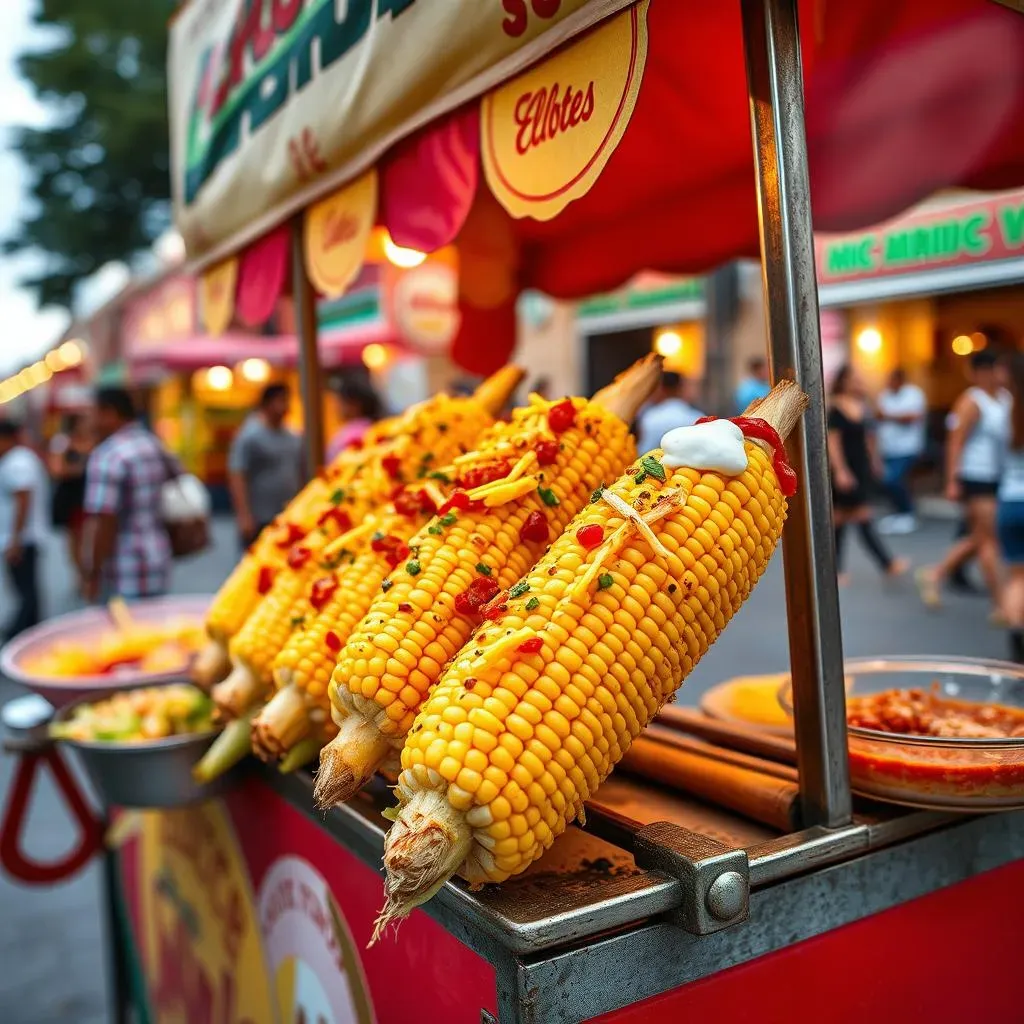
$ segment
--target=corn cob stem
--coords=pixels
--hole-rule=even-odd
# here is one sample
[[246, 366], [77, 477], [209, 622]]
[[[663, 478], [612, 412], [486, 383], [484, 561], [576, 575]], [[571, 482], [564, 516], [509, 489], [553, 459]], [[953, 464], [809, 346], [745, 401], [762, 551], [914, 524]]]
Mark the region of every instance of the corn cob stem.
[[205, 692], [209, 692], [213, 686], [224, 679], [229, 673], [231, 666], [230, 659], [226, 645], [220, 641], [210, 638], [194, 660], [190, 672], [193, 683]]
[[[594, 503], [561, 537], [524, 581], [543, 597], [532, 618], [512, 610], [504, 620], [511, 642], [523, 634], [539, 638], [528, 656], [539, 660], [518, 670], [499, 638], [466, 647], [431, 692], [405, 748], [397, 790], [401, 803], [385, 844], [386, 903], [375, 927], [374, 941], [389, 924], [432, 896], [456, 870], [473, 882], [498, 881], [526, 868], [561, 833], [725, 626], [764, 569], [780, 533], [786, 504], [762, 442], [747, 443], [748, 468], [729, 481], [713, 472], [641, 462], [657, 471], [661, 489], [630, 472], [613, 486], [630, 499], [624, 512], [616, 501]], [[784, 382], [748, 412], [770, 424], [784, 439], [806, 408], [806, 398], [792, 382]], [[600, 522], [613, 529], [608, 541], [587, 558], [580, 558], [577, 527]], [[457, 742], [448, 741], [439, 732], [448, 721], [470, 725]], [[639, 551], [640, 541], [619, 552], [615, 545], [638, 534], [651, 552]], [[594, 578], [602, 554], [620, 556]], [[657, 520], [659, 536], [652, 541], [643, 534]], [[619, 590], [627, 593], [618, 617], [614, 604]], [[565, 568], [565, 582], [545, 583]], [[654, 554], [662, 541], [667, 559]]]
[[251, 750], [249, 734], [251, 716], [256, 713], [254, 709], [240, 717], [229, 722], [202, 758], [193, 769], [193, 778], [200, 783], [209, 783], [222, 775], [245, 757]]
[[265, 689], [264, 684], [245, 663], [240, 662], [235, 664], [227, 678], [214, 686], [211, 692], [211, 696], [221, 717], [228, 720], [237, 719], [254, 709]]
[[479, 384], [472, 397], [491, 417], [496, 418], [500, 415], [526, 374], [521, 368], [511, 364], [503, 367]]
[[320, 736], [309, 736], [294, 745], [281, 760], [278, 769], [281, 774], [289, 774], [314, 761], [318, 756], [324, 742]]
[[429, 900], [459, 868], [469, 853], [472, 845], [472, 832], [464, 815], [451, 807], [443, 793], [432, 789], [419, 791], [409, 803], [402, 807], [388, 835], [388, 856], [385, 886], [386, 906], [377, 917], [369, 946], [376, 943], [388, 926], [415, 907]]
[[324, 747], [314, 790], [314, 798], [320, 808], [325, 809], [348, 799], [366, 785], [376, 771], [388, 758], [392, 751], [391, 741], [380, 732], [375, 724], [360, 715], [350, 715], [341, 721], [337, 738]]
[[264, 761], [277, 760], [297, 743], [305, 739], [312, 732], [314, 724], [310, 719], [308, 702], [304, 693], [296, 686], [290, 685], [279, 689], [254, 720], [252, 726], [252, 741], [254, 753]]

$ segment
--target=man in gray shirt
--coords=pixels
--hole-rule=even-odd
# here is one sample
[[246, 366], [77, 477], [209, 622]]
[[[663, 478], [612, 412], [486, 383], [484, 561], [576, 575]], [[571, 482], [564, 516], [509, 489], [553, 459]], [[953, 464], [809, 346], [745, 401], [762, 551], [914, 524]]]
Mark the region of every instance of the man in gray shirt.
[[229, 457], [229, 485], [243, 546], [248, 546], [265, 526], [273, 520], [301, 487], [304, 477], [303, 456], [301, 438], [283, 424], [290, 407], [290, 391], [285, 384], [271, 384], [264, 389], [257, 408], [247, 419], [233, 441]]

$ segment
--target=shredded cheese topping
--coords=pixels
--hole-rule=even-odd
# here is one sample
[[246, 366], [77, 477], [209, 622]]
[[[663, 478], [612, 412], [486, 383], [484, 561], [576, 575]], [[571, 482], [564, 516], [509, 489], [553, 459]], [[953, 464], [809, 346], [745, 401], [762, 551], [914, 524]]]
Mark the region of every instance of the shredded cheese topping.
[[602, 493], [601, 498], [625, 519], [623, 523], [595, 552], [593, 560], [582, 577], [577, 580], [570, 593], [571, 598], [578, 598], [587, 592], [610, 559], [616, 556], [635, 530], [647, 540], [655, 554], [666, 560], [670, 554], [651, 529], [652, 524], [670, 515], [681, 504], [680, 491], [676, 489], [663, 492], [658, 501], [647, 513], [641, 515], [619, 496], [606, 489]]
[[323, 548], [320, 554], [320, 559], [329, 558], [352, 542], [360, 539], [374, 530], [378, 524], [376, 518], [370, 518], [362, 524], [352, 528], [329, 543]]
[[495, 664], [525, 641], [537, 635], [533, 629], [524, 627], [500, 638], [489, 647], [487, 653], [475, 658], [469, 665], [469, 673], [478, 673]]

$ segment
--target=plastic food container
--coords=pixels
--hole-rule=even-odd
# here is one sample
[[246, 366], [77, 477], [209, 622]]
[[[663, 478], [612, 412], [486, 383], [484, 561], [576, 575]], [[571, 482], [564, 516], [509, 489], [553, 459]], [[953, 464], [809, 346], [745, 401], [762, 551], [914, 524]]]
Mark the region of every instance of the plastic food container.
[[[56, 741], [74, 750], [106, 804], [127, 808], [174, 808], [216, 797], [231, 786], [235, 775], [230, 771], [209, 784], [199, 784], [192, 778], [192, 770], [216, 738], [218, 729], [201, 733], [177, 735], [161, 739], [134, 742], [90, 741], [64, 738]], [[56, 713], [55, 721], [66, 721], [77, 707], [103, 698], [92, 695], [67, 704]]]
[[[853, 726], [848, 727], [851, 782], [855, 792], [878, 800], [936, 810], [973, 812], [1024, 808], [1024, 738], [988, 738], [912, 736]], [[980, 704], [996, 704], [1024, 710], [1024, 665], [964, 658], [933, 658], [922, 656], [847, 660], [848, 696], [855, 697], [896, 689], [936, 690], [939, 696]], [[787, 681], [780, 690], [779, 699], [784, 709], [792, 716], [791, 686]]]
[[[105, 675], [68, 677], [47, 677], [34, 674], [27, 668], [35, 658], [51, 649], [55, 644], [72, 643], [86, 645], [101, 632], [115, 628], [109, 614], [103, 607], [94, 607], [57, 617], [22, 633], [0, 649], [0, 674], [38, 693], [58, 708], [87, 694], [94, 696], [111, 691], [141, 685], [151, 685], [180, 680], [188, 669], [187, 665], [178, 666], [172, 671], [146, 674], [129, 668]], [[211, 600], [209, 594], [146, 599], [131, 603], [128, 607], [133, 618], [141, 624], [159, 623], [167, 619], [189, 617], [204, 618]]]

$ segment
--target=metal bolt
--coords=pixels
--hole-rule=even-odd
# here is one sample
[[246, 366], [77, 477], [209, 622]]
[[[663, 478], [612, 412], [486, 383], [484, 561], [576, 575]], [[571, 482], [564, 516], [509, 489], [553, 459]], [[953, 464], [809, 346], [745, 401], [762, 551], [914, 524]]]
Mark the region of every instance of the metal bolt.
[[725, 871], [712, 882], [707, 892], [705, 902], [708, 910], [714, 918], [720, 921], [728, 921], [737, 916], [743, 909], [747, 895], [747, 884], [744, 876], [735, 871]]

